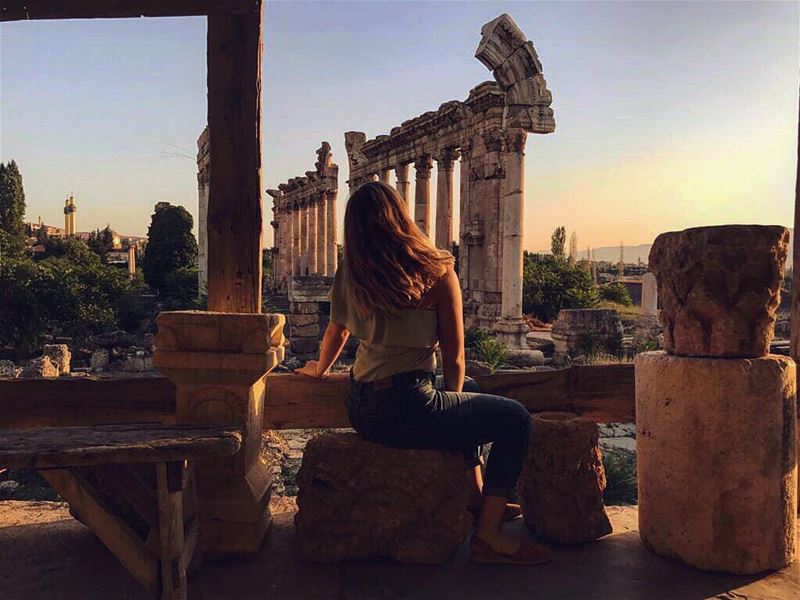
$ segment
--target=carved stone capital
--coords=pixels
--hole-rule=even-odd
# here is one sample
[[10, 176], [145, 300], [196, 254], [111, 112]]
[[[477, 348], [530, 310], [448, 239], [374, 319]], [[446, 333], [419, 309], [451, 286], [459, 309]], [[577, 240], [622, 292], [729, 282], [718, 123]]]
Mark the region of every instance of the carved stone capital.
[[506, 147], [507, 151], [519, 154], [524, 154], [527, 137], [527, 132], [522, 129], [509, 129], [506, 133]]
[[437, 162], [437, 168], [440, 170], [452, 170], [454, 162], [460, 158], [460, 152], [458, 148], [445, 148], [440, 151], [436, 158]]
[[430, 179], [433, 162], [429, 155], [425, 155], [415, 160], [414, 166], [416, 173], [416, 179]]

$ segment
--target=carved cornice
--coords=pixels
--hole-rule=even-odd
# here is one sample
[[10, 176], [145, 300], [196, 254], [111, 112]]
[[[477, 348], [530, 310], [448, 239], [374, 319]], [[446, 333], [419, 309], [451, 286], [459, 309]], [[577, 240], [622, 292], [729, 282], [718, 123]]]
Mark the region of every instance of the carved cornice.
[[[295, 177], [290, 179], [285, 183], [278, 185], [277, 193], [282, 194], [284, 198], [283, 202], [290, 204], [295, 211], [298, 206], [304, 206], [311, 202], [316, 202], [322, 193], [335, 192], [338, 188], [338, 166], [333, 162], [330, 144], [324, 140], [316, 151], [317, 159], [314, 171], [306, 171], [303, 177]], [[267, 193], [275, 197], [272, 192], [277, 190], [267, 190]]]
[[440, 150], [436, 157], [437, 167], [440, 170], [452, 170], [454, 162], [460, 158], [460, 150], [457, 148], [445, 148]]

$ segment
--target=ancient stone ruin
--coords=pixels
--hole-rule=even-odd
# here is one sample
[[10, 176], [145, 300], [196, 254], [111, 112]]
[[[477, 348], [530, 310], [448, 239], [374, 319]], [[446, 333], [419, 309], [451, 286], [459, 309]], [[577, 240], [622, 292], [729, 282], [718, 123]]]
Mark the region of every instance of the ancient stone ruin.
[[198, 151], [197, 158], [198, 208], [198, 288], [201, 294], [207, 289], [208, 273], [208, 236], [207, 232], [208, 214], [208, 199], [210, 184], [210, 139], [207, 125], [197, 140]]
[[612, 528], [603, 503], [603, 492], [606, 482], [600, 449], [597, 423], [573, 413], [559, 412], [544, 412], [533, 415], [530, 446], [518, 483], [518, 489], [525, 522], [545, 541], [566, 544], [589, 542], [611, 533]]
[[295, 177], [267, 192], [273, 199], [274, 218], [273, 223], [276, 254], [274, 265], [274, 282], [278, 291], [289, 292], [289, 338], [291, 350], [299, 357], [310, 357], [318, 352], [320, 336], [327, 324], [328, 296], [337, 264], [336, 200], [338, 189], [338, 167], [333, 161], [330, 144], [324, 140], [317, 152], [316, 170], [306, 172], [304, 177]]
[[314, 561], [336, 561], [351, 558], [391, 557], [401, 562], [420, 563], [436, 563], [448, 560], [468, 534], [473, 519], [466, 509], [467, 492], [463, 454], [454, 451], [394, 449], [365, 440], [355, 433], [328, 433], [312, 438], [306, 447], [298, 477], [299, 490], [295, 520], [299, 553], [302, 558]]
[[524, 152], [528, 133], [547, 134], [555, 130], [551, 94], [546, 85], [539, 59], [533, 45], [508, 15], [504, 14], [484, 25], [481, 31], [482, 38], [475, 55], [494, 75], [495, 81], [482, 83], [470, 91], [466, 100], [445, 102], [436, 110], [404, 122], [389, 133], [369, 140], [363, 132], [352, 131], [345, 134], [350, 172], [349, 184], [352, 191], [362, 183], [376, 178], [388, 183], [394, 169], [397, 189], [411, 207], [409, 167], [413, 163], [415, 172], [414, 219], [422, 231], [430, 235], [430, 180], [433, 161], [437, 163], [435, 240], [438, 247], [449, 249], [453, 238], [454, 162], [460, 160], [459, 274], [463, 293], [466, 325], [491, 331], [510, 348], [527, 348], [525, 337], [527, 329], [522, 317], [523, 210], [524, 202]]
[[657, 237], [649, 258], [661, 292], [666, 352], [644, 352], [635, 358], [636, 415], [639, 499], [639, 528], [643, 542], [660, 555], [679, 558], [687, 564], [704, 569], [749, 574], [785, 567], [796, 558], [797, 457], [796, 452], [796, 365], [790, 358], [768, 354], [790, 232], [782, 227], [747, 226], [700, 227]]
[[554, 357], [559, 364], [567, 363], [572, 359], [582, 356], [603, 354], [616, 355], [620, 349], [623, 332], [623, 326], [617, 312], [612, 309], [563, 309], [559, 313], [551, 333], [554, 344]]
[[292, 277], [313, 275], [333, 277], [337, 266], [336, 198], [338, 191], [338, 166], [333, 163], [330, 143], [323, 141], [317, 152], [317, 160], [314, 171], [307, 171], [304, 177], [295, 177], [267, 192], [273, 199], [275, 218], [272, 223], [277, 254], [275, 265], [275, 283], [279, 289], [288, 290]]

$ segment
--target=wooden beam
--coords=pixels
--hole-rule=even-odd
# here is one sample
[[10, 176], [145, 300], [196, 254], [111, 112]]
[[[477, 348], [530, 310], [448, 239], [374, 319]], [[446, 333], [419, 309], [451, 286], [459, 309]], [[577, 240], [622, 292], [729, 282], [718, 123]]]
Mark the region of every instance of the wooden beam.
[[259, 10], [260, 4], [257, 0], [3, 0], [0, 12], [0, 21], [52, 19], [123, 18], [185, 16], [197, 16], [254, 12]]
[[208, 310], [237, 313], [261, 313], [262, 245], [261, 124], [261, 81], [262, 41], [261, 10], [257, 11], [244, 15], [213, 15], [208, 17], [207, 55], [208, 79], [208, 122], [211, 153], [207, 227], [208, 235]]
[[56, 379], [0, 379], [0, 428], [22, 428], [48, 426], [69, 426], [139, 422], [170, 422], [174, 420], [176, 391], [174, 385], [164, 377], [151, 375], [142, 377], [75, 377]]
[[[170, 476], [169, 470], [178, 468], [181, 472], [184, 468], [183, 463], [156, 464], [159, 523], [161, 579], [161, 600], [186, 600], [187, 594], [185, 561], [184, 554], [184, 524], [182, 508], [182, 487], [174, 485], [174, 478]], [[178, 477], [182, 479], [182, 475], [179, 471]]]
[[[28, 428], [32, 427], [152, 421], [172, 422], [175, 408], [175, 388], [163, 377], [152, 376], [140, 378], [97, 378], [38, 380], [0, 379], [0, 428]], [[480, 385], [486, 392], [518, 399], [532, 411], [569, 410], [589, 416], [599, 422], [633, 422], [635, 418], [634, 368], [632, 364], [601, 366], [576, 366], [560, 371], [501, 373], [479, 378]], [[287, 373], [270, 373], [267, 378], [264, 412], [264, 429], [349, 427], [344, 405], [347, 387], [347, 374], [336, 374], [325, 380], [318, 380]]]
[[[519, 399], [531, 412], [554, 411], [574, 411], [600, 422], [635, 422], [634, 364], [602, 366], [577, 366], [559, 371], [500, 373], [477, 378], [483, 392]], [[348, 375], [336, 374], [324, 380], [319, 380], [297, 375], [272, 373], [268, 375], [264, 411], [264, 428], [277, 430], [299, 428], [350, 427], [344, 404], [348, 383]]]
[[791, 314], [790, 318], [791, 336], [791, 355], [796, 363], [800, 360], [800, 242], [797, 237], [800, 233], [800, 93], [798, 99], [798, 136], [795, 193], [793, 243], [792, 254], [793, 258]]
[[145, 547], [141, 540], [126, 523], [115, 516], [108, 510], [92, 485], [76, 471], [65, 469], [45, 470], [40, 472], [44, 477], [79, 516], [81, 521], [88, 526], [120, 561], [128, 571], [153, 597], [158, 597], [157, 560]]

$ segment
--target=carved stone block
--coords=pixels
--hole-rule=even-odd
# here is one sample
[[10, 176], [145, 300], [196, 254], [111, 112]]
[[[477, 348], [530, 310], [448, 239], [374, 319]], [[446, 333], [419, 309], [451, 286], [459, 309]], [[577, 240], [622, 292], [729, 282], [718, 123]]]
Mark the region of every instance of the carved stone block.
[[303, 559], [315, 561], [336, 561], [351, 558], [391, 557], [401, 562], [418, 563], [437, 563], [446, 561], [464, 540], [471, 527], [471, 516], [466, 510], [465, 464], [461, 453], [430, 450], [403, 450], [390, 448], [365, 440], [355, 433], [322, 434], [308, 442], [297, 479], [299, 488], [295, 521], [299, 551]]
[[611, 533], [612, 529], [602, 500], [606, 482], [598, 441], [599, 437], [597, 424], [572, 413], [556, 412], [533, 414], [530, 447], [517, 485], [525, 521], [544, 541], [567, 544], [584, 543]]
[[656, 273], [664, 327], [664, 341], [667, 352], [682, 356], [707, 357], [759, 357], [768, 354], [780, 296], [780, 288], [788, 249], [789, 231], [782, 226], [727, 225], [696, 228], [662, 234], [655, 240], [650, 253], [650, 267]]

